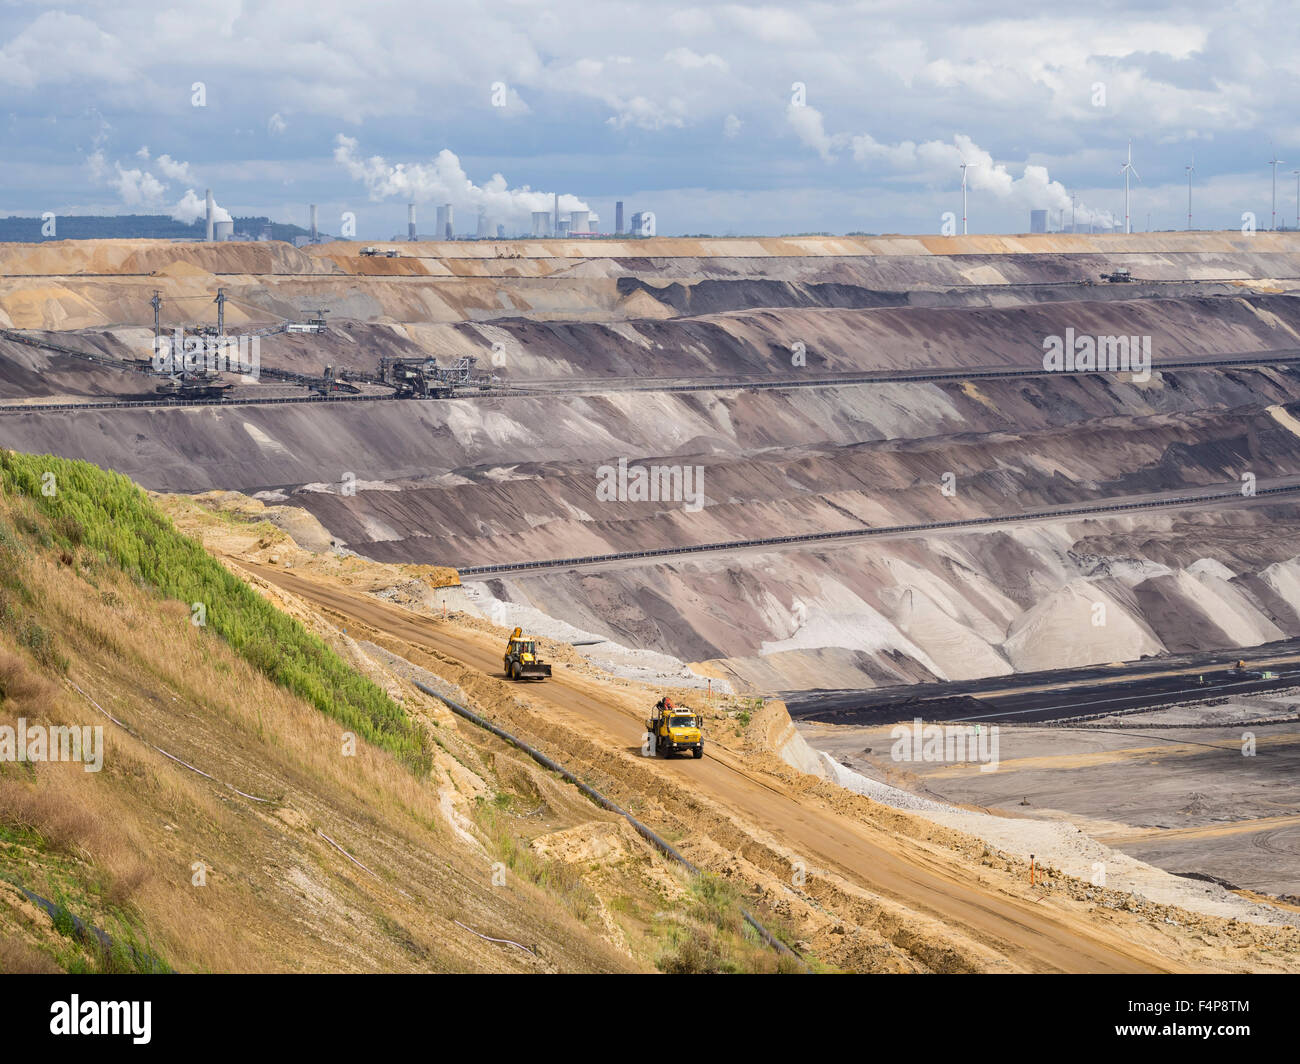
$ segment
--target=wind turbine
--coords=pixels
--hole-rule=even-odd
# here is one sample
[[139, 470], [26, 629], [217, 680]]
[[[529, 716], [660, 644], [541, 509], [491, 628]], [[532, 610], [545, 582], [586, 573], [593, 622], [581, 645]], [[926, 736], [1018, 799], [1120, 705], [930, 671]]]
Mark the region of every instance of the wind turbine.
[[979, 164], [969, 164], [964, 161], [959, 164], [962, 172], [961, 183], [963, 202], [963, 235], [967, 235], [967, 189], [966, 170]]
[[1292, 171], [1297, 177], [1297, 216], [1296, 229], [1300, 232], [1300, 169]]
[[1130, 205], [1130, 192], [1129, 177], [1130, 173], [1140, 181], [1140, 176], [1132, 165], [1131, 152], [1131, 138], [1128, 143], [1128, 153], [1126, 163], [1122, 166], [1121, 171], [1125, 178], [1125, 234], [1131, 234]]
[[1272, 210], [1271, 229], [1276, 232], [1276, 185], [1277, 167], [1282, 161], [1277, 158], [1275, 148], [1273, 148], [1273, 158], [1267, 162], [1272, 168], [1273, 173], [1272, 180]]
[[1193, 152], [1191, 163], [1185, 166], [1188, 180], [1188, 221], [1187, 228], [1189, 232], [1192, 228], [1192, 176], [1195, 171], [1194, 164], [1194, 154]]

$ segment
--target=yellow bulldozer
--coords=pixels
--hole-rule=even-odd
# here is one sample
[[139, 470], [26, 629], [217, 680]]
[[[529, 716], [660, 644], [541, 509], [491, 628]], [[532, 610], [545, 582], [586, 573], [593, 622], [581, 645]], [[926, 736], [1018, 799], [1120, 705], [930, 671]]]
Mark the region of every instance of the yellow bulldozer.
[[523, 635], [521, 628], [516, 627], [509, 638], [504, 655], [504, 670], [507, 677], [512, 680], [541, 680], [551, 677], [551, 665], [540, 660], [534, 639]]
[[669, 757], [676, 753], [689, 751], [695, 759], [703, 758], [702, 720], [689, 708], [675, 705], [670, 697], [664, 696], [653, 708], [653, 716], [645, 723], [651, 741], [650, 754]]

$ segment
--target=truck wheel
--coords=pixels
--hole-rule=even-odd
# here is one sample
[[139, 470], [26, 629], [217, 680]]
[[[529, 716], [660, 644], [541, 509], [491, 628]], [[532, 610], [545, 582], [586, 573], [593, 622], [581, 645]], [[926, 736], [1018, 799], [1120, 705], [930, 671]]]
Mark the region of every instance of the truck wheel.
[[701, 759], [703, 755], [702, 745], [694, 748], [693, 751], [693, 757], [696, 759]]
[[510, 669], [510, 678], [515, 681], [518, 681], [521, 673], [521, 665], [517, 662], [512, 662]]

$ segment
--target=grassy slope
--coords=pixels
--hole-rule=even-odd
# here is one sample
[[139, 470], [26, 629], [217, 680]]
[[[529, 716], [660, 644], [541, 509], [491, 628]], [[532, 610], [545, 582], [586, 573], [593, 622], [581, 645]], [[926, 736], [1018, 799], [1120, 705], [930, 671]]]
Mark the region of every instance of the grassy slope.
[[202, 621], [272, 680], [424, 773], [431, 763], [427, 739], [382, 690], [353, 671], [316, 638], [212, 559], [197, 542], [181, 535], [132, 481], [88, 464], [51, 457], [5, 452], [0, 453], [0, 483], [5, 494], [27, 496], [49, 522], [30, 528], [41, 533], [41, 544], [67, 551], [83, 548], [165, 596], [201, 609]]
[[[597, 869], [539, 855], [527, 845], [539, 832], [617, 830], [618, 822], [507, 746], [472, 729], [462, 732], [415, 690], [404, 686], [403, 708], [340, 659], [321, 638], [279, 611], [175, 530], [127, 480], [80, 463], [0, 452], [0, 723], [103, 725], [104, 771], [87, 774], [79, 764], [0, 764], [0, 971], [83, 970], [519, 970], [771, 970], [776, 960], [736, 924], [736, 901], [717, 906], [710, 887], [685, 879], [630, 846], [626, 860]], [[72, 917], [107, 931], [116, 947], [107, 953], [77, 933]], [[21, 894], [22, 887], [62, 906], [53, 920]], [[370, 738], [344, 757], [343, 734], [348, 728]], [[207, 604], [207, 625], [192, 624], [192, 603]], [[45, 472], [55, 474], [56, 494], [40, 493]], [[474, 932], [526, 945], [527, 950], [485, 941]], [[107, 721], [91, 700], [127, 727]]]
[[[0, 970], [133, 970], [160, 962], [180, 970], [616, 970], [639, 965], [614, 953], [543, 887], [517, 876], [494, 888], [490, 853], [450, 828], [435, 785], [414, 769], [432, 723], [411, 718], [325, 646], [176, 534], [125, 480], [83, 465], [5, 454], [0, 525], [0, 723], [104, 725], [105, 759], [99, 774], [71, 764], [0, 764]], [[67, 917], [52, 921], [18, 892], [30, 889], [134, 948], [107, 955], [79, 938]], [[270, 668], [256, 650], [273, 637], [295, 656], [293, 669]], [[538, 957], [483, 941], [456, 925], [456, 919], [486, 934], [529, 944]], [[358, 743], [355, 756], [343, 756], [343, 730], [368, 726], [376, 743]], [[43, 469], [56, 472], [59, 504], [38, 493]], [[66, 677], [131, 730], [118, 728], [64, 682]], [[208, 626], [192, 625], [188, 601], [208, 601]], [[156, 746], [209, 774], [207, 779], [159, 753]], [[268, 801], [241, 799], [230, 787]]]

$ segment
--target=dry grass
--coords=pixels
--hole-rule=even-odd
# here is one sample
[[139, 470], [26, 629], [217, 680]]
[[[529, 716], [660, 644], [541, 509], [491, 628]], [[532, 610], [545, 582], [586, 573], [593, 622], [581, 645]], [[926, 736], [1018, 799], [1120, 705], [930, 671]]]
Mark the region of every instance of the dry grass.
[[31, 705], [48, 702], [58, 688], [44, 676], [35, 670], [21, 654], [0, 645], [0, 701]]
[[0, 822], [37, 835], [45, 849], [77, 856], [93, 849], [104, 852], [121, 839], [113, 838], [101, 810], [75, 803], [74, 797], [85, 793], [67, 779], [68, 775], [82, 769], [58, 764], [41, 764], [32, 767], [30, 781], [8, 768], [0, 781]]
[[54, 974], [62, 971], [61, 967], [46, 953], [35, 948], [23, 940], [15, 937], [0, 936], [0, 974]]
[[[354, 756], [344, 756], [344, 727], [274, 683], [209, 629], [192, 625], [186, 604], [168, 601], [80, 547], [67, 565], [56, 548], [41, 549], [39, 521], [24, 513], [27, 546], [8, 560], [20, 568], [24, 613], [39, 620], [74, 682], [130, 730], [113, 723], [62, 680], [59, 667], [0, 627], [0, 721], [103, 726], [104, 768], [93, 774], [76, 764], [0, 765], [0, 876], [54, 900], [116, 938], [135, 942], [181, 971], [360, 970], [586, 970], [616, 970], [640, 965], [614, 952], [549, 891], [559, 884], [523, 882], [504, 892], [490, 885], [490, 854], [450, 829], [437, 787], [453, 787], [446, 751], [434, 779], [418, 778], [394, 756], [357, 739]], [[43, 917], [29, 919], [0, 964], [33, 971], [53, 954], [59, 964], [80, 964], [66, 938], [37, 934]], [[456, 918], [494, 937], [530, 940], [544, 962], [482, 940], [455, 926]], [[159, 753], [155, 745], [210, 774], [209, 780]], [[449, 733], [441, 746], [466, 751], [463, 738]], [[406, 705], [418, 709], [425, 699], [408, 688]], [[369, 873], [320, 838], [327, 834]], [[206, 885], [193, 885], [197, 863], [203, 866]], [[269, 801], [242, 799], [231, 787]], [[0, 499], [0, 526], [10, 505]], [[0, 928], [8, 925], [0, 896]]]

